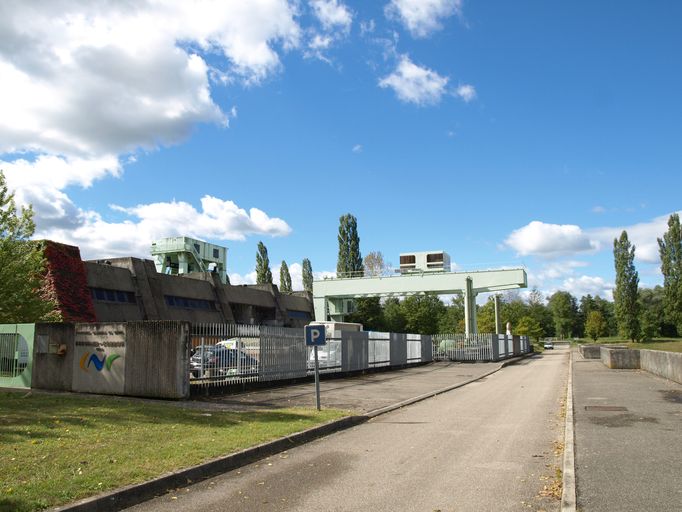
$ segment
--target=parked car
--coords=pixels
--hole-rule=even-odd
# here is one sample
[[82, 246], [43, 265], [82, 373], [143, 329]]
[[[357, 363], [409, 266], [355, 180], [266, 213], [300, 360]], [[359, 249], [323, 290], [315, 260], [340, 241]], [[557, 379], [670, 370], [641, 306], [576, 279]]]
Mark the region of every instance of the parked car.
[[543, 345], [544, 349], [554, 349], [553, 342], [549, 341], [545, 341]]
[[196, 378], [204, 376], [215, 377], [221, 376], [234, 377], [240, 377], [254, 375], [258, 374], [258, 361], [242, 351], [232, 348], [219, 345], [213, 346], [204, 346], [202, 351], [200, 346], [190, 360], [190, 372], [192, 376]]

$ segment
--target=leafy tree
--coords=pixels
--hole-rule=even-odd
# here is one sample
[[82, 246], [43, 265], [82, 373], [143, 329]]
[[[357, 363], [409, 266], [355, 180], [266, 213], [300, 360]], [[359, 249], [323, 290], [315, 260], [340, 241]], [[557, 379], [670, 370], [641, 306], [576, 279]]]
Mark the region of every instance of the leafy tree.
[[477, 306], [477, 324], [478, 332], [483, 333], [494, 333], [496, 328], [495, 323], [494, 298], [491, 295], [483, 306]]
[[283, 293], [292, 293], [292, 285], [291, 278], [289, 270], [287, 263], [283, 260], [281, 264], [280, 271], [280, 291]]
[[603, 316], [606, 322], [604, 330], [601, 334], [601, 336], [613, 336], [617, 335], [617, 326], [615, 318], [614, 303], [598, 296], [594, 297], [594, 298], [595, 307]]
[[445, 312], [441, 318], [439, 325], [439, 332], [447, 334], [454, 333], [462, 333], [465, 331], [464, 318], [464, 296], [462, 293], [458, 293], [451, 299], [451, 304], [446, 306]]
[[601, 312], [593, 308], [587, 315], [585, 323], [585, 332], [589, 337], [595, 341], [601, 336], [604, 331], [606, 327], [606, 321], [603, 316]]
[[351, 322], [361, 323], [366, 331], [384, 331], [385, 327], [384, 313], [380, 301], [380, 297], [363, 297], [355, 300], [355, 310], [351, 315], [346, 315], [345, 320]]
[[311, 263], [309, 259], [305, 258], [302, 263], [302, 278], [304, 290], [308, 292], [312, 293], [313, 289], [313, 275]]
[[643, 307], [640, 307], [639, 325], [640, 327], [639, 340], [643, 342], [651, 341], [654, 337], [660, 335], [660, 326], [657, 321], [656, 315], [653, 309], [647, 308], [640, 304]]
[[563, 291], [557, 291], [549, 298], [549, 309], [551, 310], [555, 328], [556, 335], [566, 339], [572, 337], [574, 327], [576, 323], [578, 310], [576, 300], [569, 292]]
[[401, 307], [406, 323], [407, 332], [418, 334], [437, 334], [440, 320], [445, 312], [445, 306], [437, 295], [413, 295], [404, 299], [401, 303]]
[[59, 320], [59, 314], [55, 303], [43, 285], [45, 270], [45, 263], [41, 247], [36, 243], [29, 241], [35, 230], [32, 207], [22, 208], [18, 212], [14, 199], [14, 193], [9, 193], [3, 173], [0, 170], [0, 323], [31, 323], [41, 320]]
[[396, 298], [388, 298], [384, 304], [383, 309], [385, 328], [387, 332], [403, 333], [407, 332], [406, 325], [406, 320], [402, 310], [400, 301]]
[[[510, 295], [506, 294], [500, 305], [500, 318], [503, 326], [505, 326], [507, 322], [511, 323], [513, 331], [516, 331], [515, 327], [518, 326], [522, 318], [529, 315], [529, 307], [521, 298], [518, 294]], [[488, 332], [495, 332], [494, 331], [485, 331]]]
[[273, 280], [269, 260], [267, 248], [260, 240], [258, 246], [258, 251], [256, 257], [256, 280], [257, 284], [272, 284]]
[[520, 335], [524, 335], [536, 340], [537, 342], [542, 337], [544, 332], [539, 322], [535, 319], [529, 315], [520, 318], [514, 332]]
[[679, 215], [675, 213], [671, 215], [668, 221], [668, 229], [662, 239], [658, 238], [659, 251], [661, 262], [661, 269], [664, 279], [665, 302], [664, 300], [666, 319], [669, 323], [676, 325], [677, 333], [682, 335], [682, 230], [680, 226], [680, 222]]
[[537, 288], [533, 288], [529, 294], [528, 303], [528, 315], [535, 319], [541, 326], [543, 330], [544, 336], [553, 336], [555, 331], [554, 323], [552, 313], [545, 303], [544, 295]]
[[362, 257], [360, 251], [360, 241], [357, 229], [357, 220], [352, 214], [347, 214], [340, 217], [340, 221], [338, 239], [339, 248], [337, 264], [337, 277], [361, 277], [364, 273]]
[[367, 254], [364, 258], [363, 262], [364, 266], [365, 275], [370, 276], [381, 276], [386, 270], [387, 265], [384, 261], [383, 254], [379, 251], [372, 251]]
[[640, 307], [638, 299], [638, 289], [639, 277], [634, 265], [635, 248], [628, 239], [627, 232], [623, 231], [619, 239], [614, 239], [614, 258], [616, 274], [616, 285], [614, 292], [615, 313], [619, 331], [621, 335], [636, 342], [640, 337], [639, 311]]

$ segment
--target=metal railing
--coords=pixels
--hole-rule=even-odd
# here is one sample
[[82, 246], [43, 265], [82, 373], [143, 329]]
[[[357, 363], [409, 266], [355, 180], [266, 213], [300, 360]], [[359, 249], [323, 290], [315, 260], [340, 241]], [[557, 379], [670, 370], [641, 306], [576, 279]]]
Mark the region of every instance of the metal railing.
[[516, 356], [530, 352], [530, 343], [527, 336], [513, 336], [493, 334], [439, 334], [433, 336], [433, 360], [465, 361], [496, 361]]
[[28, 346], [21, 335], [13, 333], [0, 333], [0, 377], [13, 378], [18, 376], [27, 368], [29, 361], [29, 353]]
[[[303, 329], [232, 324], [193, 324], [191, 331], [192, 353], [189, 364], [190, 384], [193, 388], [221, 386], [226, 387], [252, 382], [261, 382], [300, 378], [314, 374], [314, 359], [313, 348], [305, 346]], [[328, 328], [326, 345], [317, 348], [320, 373], [349, 372], [381, 367], [402, 367], [436, 360], [465, 361], [494, 361], [527, 352], [530, 347], [527, 338], [488, 334], [443, 334], [431, 336], [377, 332], [340, 331]]]
[[[305, 346], [303, 329], [231, 324], [193, 324], [191, 331], [192, 352], [189, 363], [190, 386], [195, 389], [203, 387], [227, 387], [248, 383], [300, 378], [314, 373], [314, 359], [313, 348]], [[364, 332], [327, 330], [327, 344], [317, 349], [320, 373], [349, 372], [381, 367], [400, 366], [431, 361], [422, 354], [431, 353], [424, 350], [425, 344], [431, 345], [430, 337], [411, 334], [395, 334], [379, 332]]]

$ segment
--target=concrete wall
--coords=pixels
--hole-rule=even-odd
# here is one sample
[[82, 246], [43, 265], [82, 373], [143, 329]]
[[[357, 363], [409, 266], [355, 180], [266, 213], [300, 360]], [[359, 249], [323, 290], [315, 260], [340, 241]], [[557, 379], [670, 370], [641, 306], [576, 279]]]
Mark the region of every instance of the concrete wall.
[[682, 353], [678, 353], [652, 350], [639, 350], [640, 354], [640, 365], [642, 369], [659, 376], [676, 382], [682, 384]]
[[189, 323], [167, 321], [161, 322], [51, 324], [37, 324], [34, 348], [34, 366], [31, 386], [40, 389], [178, 399], [189, 397]]
[[640, 350], [632, 349], [608, 348], [603, 346], [601, 348], [601, 360], [608, 368], [615, 369], [640, 369]]
[[588, 359], [601, 359], [601, 345], [579, 345], [579, 351], [583, 358]]
[[[206, 273], [191, 273], [180, 276], [158, 274], [153, 261], [134, 258], [110, 258], [112, 259], [86, 262], [89, 287], [135, 293], [135, 304], [94, 298], [94, 305], [98, 321], [117, 322], [148, 320], [176, 320], [197, 323], [233, 323], [301, 327], [308, 324], [313, 317], [311, 294], [301, 293], [282, 295], [275, 285], [261, 285], [239, 286], [223, 285], [216, 274]], [[167, 296], [179, 297], [209, 302], [211, 307], [207, 308], [178, 307], [167, 303]]]
[[74, 324], [56, 323], [41, 323], [36, 325], [34, 351], [34, 370], [32, 376], [31, 387], [39, 389], [48, 389], [62, 391], [70, 391], [72, 388], [75, 347]]

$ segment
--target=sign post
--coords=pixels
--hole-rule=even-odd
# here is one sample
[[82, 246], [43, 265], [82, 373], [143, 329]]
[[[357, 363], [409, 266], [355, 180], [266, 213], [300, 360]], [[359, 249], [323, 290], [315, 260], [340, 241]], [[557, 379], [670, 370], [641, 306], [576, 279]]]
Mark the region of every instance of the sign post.
[[309, 325], [304, 327], [305, 333], [305, 341], [307, 346], [313, 346], [315, 366], [315, 378], [316, 402], [317, 410], [321, 410], [320, 399], [319, 372], [318, 347], [326, 345], [326, 334], [324, 325]]

